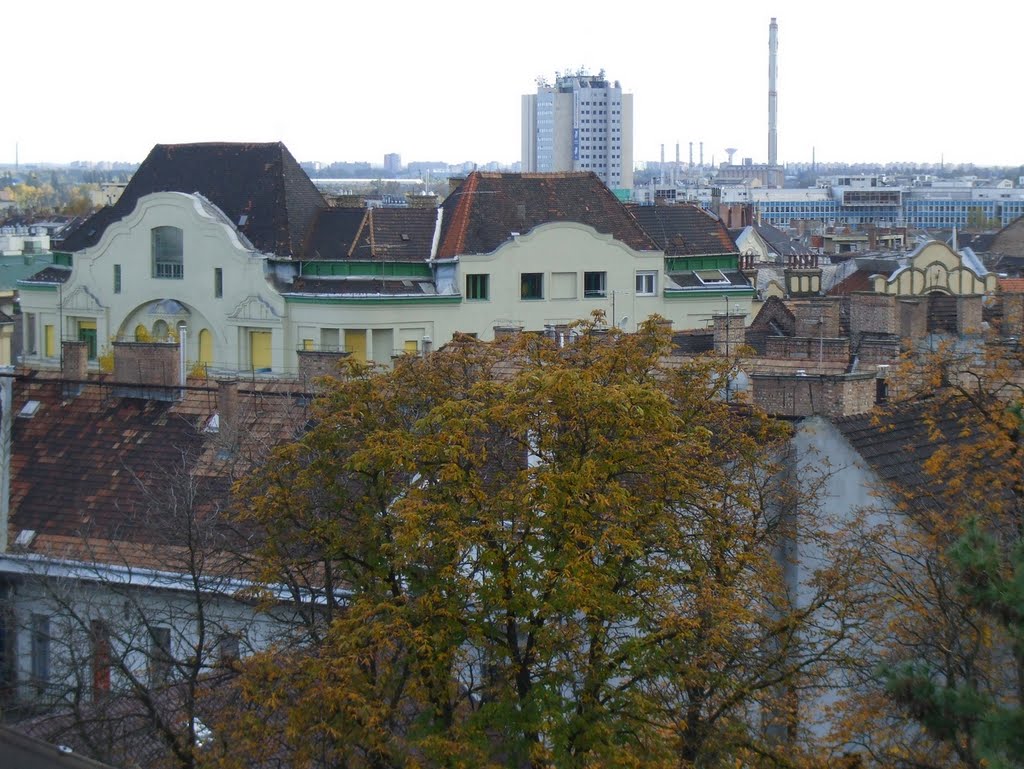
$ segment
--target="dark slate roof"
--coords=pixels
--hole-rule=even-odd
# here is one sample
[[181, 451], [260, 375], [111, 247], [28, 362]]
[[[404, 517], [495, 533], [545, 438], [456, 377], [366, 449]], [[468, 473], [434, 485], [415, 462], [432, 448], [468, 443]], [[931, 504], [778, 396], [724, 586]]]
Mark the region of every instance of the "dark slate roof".
[[630, 211], [658, 247], [664, 251], [666, 256], [678, 256], [737, 253], [738, 249], [721, 220], [699, 206], [680, 204], [676, 205], [650, 206], [628, 205]]
[[142, 196], [165, 191], [201, 194], [217, 206], [258, 250], [280, 256], [300, 255], [306, 235], [317, 212], [326, 206], [326, 201], [284, 145], [277, 143], [205, 143], [155, 146], [132, 177], [117, 203], [100, 211], [73, 231], [58, 246], [59, 250], [76, 251], [96, 244], [109, 224], [130, 214]]
[[[833, 423], [884, 484], [896, 485], [915, 493], [914, 503], [930, 507], [938, 502], [938, 495], [933, 496], [930, 490], [940, 491], [938, 480], [925, 470], [925, 463], [940, 446], [966, 446], [980, 439], [980, 430], [972, 428], [978, 418], [963, 401], [944, 401], [940, 404], [926, 400], [892, 405], [885, 409], [865, 414], [834, 419]], [[973, 468], [956, 467], [957, 475], [969, 475]]]
[[325, 278], [303, 277], [294, 279], [289, 285], [279, 284], [278, 289], [283, 294], [303, 294], [361, 296], [394, 296], [398, 295], [413, 296], [436, 295], [436, 286], [430, 278], [411, 278], [407, 279], [385, 278]]
[[714, 336], [712, 330], [704, 329], [692, 329], [688, 330], [675, 331], [672, 336], [673, 353], [680, 355], [694, 355], [714, 350]]
[[785, 232], [771, 225], [752, 225], [759, 236], [764, 240], [775, 253], [784, 256], [812, 255], [813, 251], [808, 247], [798, 242], [794, 242]]
[[429, 260], [438, 213], [436, 208], [331, 208], [318, 213], [305, 251], [307, 259], [416, 262]]
[[590, 226], [599, 232], [608, 234], [637, 251], [660, 250], [626, 208], [592, 172], [522, 174], [473, 172], [443, 203], [442, 230], [437, 257], [449, 258], [464, 254], [490, 253], [512, 237], [512, 233], [525, 234], [539, 225], [554, 222], [575, 222]]
[[0, 765], [7, 767], [21, 769], [109, 769], [109, 765], [94, 761], [71, 751], [18, 732], [6, 726], [0, 726]]
[[22, 280], [29, 282], [44, 283], [64, 283], [71, 277], [71, 267], [57, 266], [49, 266], [29, 277]]
[[[676, 272], [667, 274], [669, 278], [682, 289], [708, 290], [738, 288], [750, 288], [750, 283], [744, 274], [737, 270], [725, 270], [717, 271], [707, 270], [698, 270], [694, 271]], [[697, 273], [720, 272], [725, 278], [729, 280], [729, 284], [716, 284], [710, 285], [700, 280]]]

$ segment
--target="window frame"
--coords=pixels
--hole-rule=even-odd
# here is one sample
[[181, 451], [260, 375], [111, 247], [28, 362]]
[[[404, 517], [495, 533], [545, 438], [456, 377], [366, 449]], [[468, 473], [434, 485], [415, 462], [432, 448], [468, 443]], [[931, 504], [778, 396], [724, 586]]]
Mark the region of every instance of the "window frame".
[[[658, 270], [638, 270], [635, 274], [635, 296], [657, 296], [658, 282]], [[650, 289], [645, 285], [650, 282]]]
[[465, 299], [468, 301], [490, 301], [489, 273], [468, 273], [465, 275], [466, 281], [466, 290]]
[[214, 267], [214, 298], [223, 298], [224, 289], [223, 278], [223, 269], [219, 267]]
[[44, 691], [49, 685], [51, 669], [51, 641], [52, 637], [50, 623], [50, 619], [48, 615], [33, 613], [31, 617], [30, 666], [31, 680], [38, 693]]
[[122, 275], [121, 264], [113, 264], [113, 294], [121, 294], [122, 290]]
[[520, 273], [520, 284], [521, 288], [520, 299], [526, 301], [536, 301], [544, 299], [544, 272]]
[[[583, 294], [584, 298], [606, 298], [608, 294], [607, 283], [607, 271], [585, 271], [583, 281]], [[588, 288], [588, 280], [592, 280], [595, 278], [599, 279], [596, 281], [600, 284], [600, 288]]]
[[160, 279], [183, 279], [184, 243], [184, 232], [182, 228], [166, 225], [161, 225], [150, 229], [152, 273], [153, 278]]

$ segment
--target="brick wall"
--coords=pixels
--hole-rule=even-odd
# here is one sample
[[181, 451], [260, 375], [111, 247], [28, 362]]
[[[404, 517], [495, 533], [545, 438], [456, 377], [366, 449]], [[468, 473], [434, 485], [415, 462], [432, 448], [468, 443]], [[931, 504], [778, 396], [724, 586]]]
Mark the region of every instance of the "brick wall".
[[819, 360], [828, 361], [847, 361], [850, 355], [849, 340], [844, 338], [792, 337], [776, 337], [766, 337], [766, 357], [805, 360], [814, 362]]
[[1002, 315], [1001, 336], [1020, 337], [1024, 332], [1024, 293], [1003, 293], [1001, 297], [1002, 303]]
[[179, 349], [177, 343], [155, 342], [126, 342], [114, 341], [113, 345], [114, 357], [114, 381], [119, 384], [116, 394], [120, 397], [137, 397], [161, 400], [172, 400], [178, 398], [178, 391], [171, 388], [179, 384]]
[[88, 342], [76, 340], [64, 340], [62, 344], [62, 374], [65, 379], [76, 380], [85, 380], [88, 373]]
[[736, 355], [745, 340], [745, 329], [744, 324], [745, 316], [741, 314], [723, 314], [713, 315], [713, 334], [715, 350], [719, 355]]
[[794, 304], [793, 309], [795, 320], [795, 335], [799, 337], [818, 337], [835, 338], [840, 336], [840, 312], [839, 303], [832, 299], [803, 300]]
[[957, 296], [957, 333], [962, 334], [976, 334], [982, 332], [982, 303], [983, 297], [979, 295]]
[[871, 292], [855, 292], [850, 295], [850, 329], [851, 339], [855, 345], [859, 340], [862, 333], [869, 332], [892, 334], [896, 333], [896, 296]]
[[900, 299], [898, 303], [898, 319], [899, 327], [898, 332], [901, 338], [915, 340], [923, 339], [927, 334], [928, 304], [926, 299]]
[[347, 352], [335, 352], [300, 350], [297, 352], [298, 358], [299, 377], [305, 388], [312, 387], [312, 383], [315, 378], [325, 376], [337, 376], [342, 361], [351, 354]]
[[901, 343], [899, 338], [893, 334], [885, 337], [879, 336], [862, 336], [857, 352], [859, 366], [872, 366], [880, 364], [891, 364], [898, 360], [901, 350]]
[[822, 415], [832, 417], [847, 416], [868, 412], [874, 407], [877, 388], [875, 375], [870, 373], [829, 376], [812, 376], [755, 374], [752, 378], [753, 402], [772, 415], [783, 417], [802, 417], [814, 415]]

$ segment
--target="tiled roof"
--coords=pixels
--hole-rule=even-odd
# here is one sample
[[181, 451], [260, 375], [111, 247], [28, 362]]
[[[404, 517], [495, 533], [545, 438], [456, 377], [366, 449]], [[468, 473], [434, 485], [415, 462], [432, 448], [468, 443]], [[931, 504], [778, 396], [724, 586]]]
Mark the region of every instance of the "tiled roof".
[[873, 282], [869, 278], [876, 273], [872, 270], [862, 270], [860, 269], [853, 272], [841, 281], [835, 285], [828, 291], [828, 295], [845, 295], [855, 292], [874, 291]]
[[463, 254], [491, 253], [516, 233], [525, 234], [539, 225], [554, 222], [575, 222], [590, 226], [599, 232], [611, 235], [631, 248], [641, 251], [659, 250], [628, 210], [594, 173], [539, 173], [521, 174], [473, 172], [442, 204], [443, 215], [442, 230], [437, 257], [448, 258]]
[[1003, 277], [998, 280], [1000, 291], [1007, 293], [1024, 293], [1024, 278], [1017, 277], [1013, 278]]
[[215, 204], [259, 251], [284, 256], [299, 255], [306, 235], [317, 212], [326, 206], [326, 201], [283, 144], [278, 143], [205, 143], [155, 146], [133, 176], [119, 199], [113, 206], [100, 211], [68, 235], [57, 248], [68, 251], [76, 251], [96, 244], [109, 224], [131, 213], [141, 197], [155, 192], [170, 191], [201, 194]]
[[[124, 559], [129, 552], [139, 565], [152, 565], [162, 535], [152, 527], [152, 517], [169, 482], [186, 474], [194, 483], [203, 511], [227, 507], [231, 481], [281, 439], [294, 436], [306, 420], [304, 401], [277, 392], [285, 387], [276, 383], [240, 388], [238, 399], [238, 446], [226, 456], [218, 434], [203, 431], [218, 407], [216, 388], [189, 390], [180, 402], [117, 397], [107, 384], [86, 384], [78, 395], [66, 397], [57, 379], [37, 377], [14, 380], [9, 534], [12, 544], [23, 529], [37, 532], [31, 550], [73, 555], [88, 552], [89, 557]], [[32, 417], [18, 416], [31, 400], [38, 404]]]
[[437, 208], [331, 208], [320, 211], [315, 219], [312, 232], [305, 249], [305, 254], [308, 259], [378, 261], [427, 261], [430, 256], [437, 217]]
[[[978, 439], [977, 433], [970, 429], [971, 417], [970, 408], [959, 402], [945, 404], [943, 408], [937, 408], [926, 400], [911, 403], [897, 404], [882, 411], [836, 419], [832, 421], [846, 439], [884, 483], [900, 485], [908, 490], [919, 489], [922, 493], [935, 484], [936, 478], [924, 470], [924, 464], [935, 452], [940, 445], [954, 446], [967, 444]], [[968, 468], [959, 467], [955, 470], [959, 475], [968, 472]]]
[[680, 204], [678, 205], [652, 206], [629, 205], [628, 209], [659, 248], [668, 256], [678, 256], [735, 253], [739, 250], [721, 221], [699, 206]]

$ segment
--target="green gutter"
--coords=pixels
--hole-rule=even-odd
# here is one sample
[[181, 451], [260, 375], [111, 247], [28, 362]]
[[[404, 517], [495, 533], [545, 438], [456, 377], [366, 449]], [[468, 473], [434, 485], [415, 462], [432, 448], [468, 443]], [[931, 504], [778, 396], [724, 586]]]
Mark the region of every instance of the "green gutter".
[[665, 268], [667, 272], [674, 272], [696, 270], [719, 269], [727, 269], [734, 270], [738, 269], [738, 253], [730, 253], [726, 254], [719, 254], [692, 256], [681, 256], [665, 257]]
[[51, 283], [40, 283], [25, 281], [18, 281], [16, 285], [17, 285], [19, 291], [45, 291], [56, 292], [61, 284]]
[[287, 294], [283, 297], [288, 304], [319, 304], [342, 305], [377, 305], [381, 306], [401, 304], [456, 305], [462, 303], [462, 297], [458, 295], [418, 295], [364, 296], [331, 296], [327, 295], [315, 296], [296, 296]]
[[307, 277], [349, 277], [353, 276], [366, 277], [432, 277], [433, 273], [429, 265], [422, 262], [411, 263], [395, 262], [361, 261], [343, 262], [332, 261], [328, 262], [304, 262], [300, 264], [300, 276]]
[[695, 298], [712, 298], [726, 296], [749, 297], [753, 297], [754, 291], [752, 287], [742, 288], [725, 287], [721, 289], [677, 290], [671, 290], [667, 289], [663, 291], [663, 298], [673, 300]]

